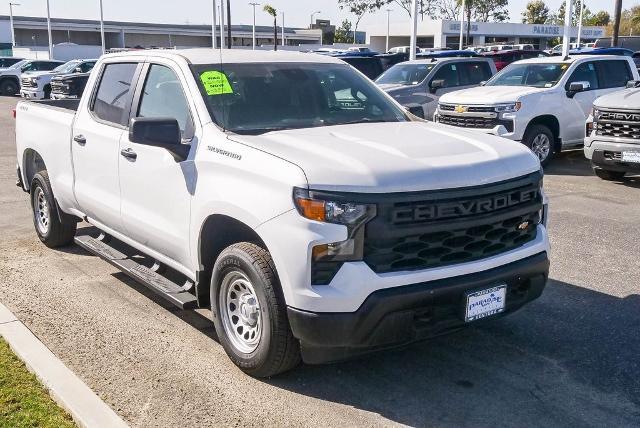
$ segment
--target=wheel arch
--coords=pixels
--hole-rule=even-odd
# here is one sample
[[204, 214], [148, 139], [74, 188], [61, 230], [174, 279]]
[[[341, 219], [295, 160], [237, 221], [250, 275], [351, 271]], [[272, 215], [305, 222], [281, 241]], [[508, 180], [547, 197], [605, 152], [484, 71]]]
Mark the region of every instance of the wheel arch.
[[242, 221], [228, 215], [222, 214], [212, 214], [205, 219], [201, 226], [197, 244], [198, 260], [200, 267], [197, 276], [196, 294], [199, 306], [204, 307], [209, 304], [209, 293], [211, 274], [214, 264], [221, 252], [230, 245], [241, 242], [251, 242], [269, 251], [264, 241], [256, 231], [256, 230]]
[[560, 152], [561, 148], [560, 129], [560, 124], [556, 116], [550, 114], [546, 114], [535, 117], [531, 120], [527, 126], [525, 131], [525, 135], [532, 126], [537, 125], [543, 125], [547, 127], [552, 132], [554, 139], [554, 148], [556, 152]]
[[30, 148], [26, 148], [24, 152], [23, 157], [23, 164], [24, 185], [27, 191], [29, 191], [31, 186], [31, 182], [36, 173], [43, 170], [47, 170], [46, 165], [42, 157], [36, 150]]

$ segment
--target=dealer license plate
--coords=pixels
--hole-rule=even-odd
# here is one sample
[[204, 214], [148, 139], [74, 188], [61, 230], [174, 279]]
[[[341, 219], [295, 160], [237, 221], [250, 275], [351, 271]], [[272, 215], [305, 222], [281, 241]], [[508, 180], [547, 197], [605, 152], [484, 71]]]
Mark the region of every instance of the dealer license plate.
[[626, 151], [628, 152], [622, 152], [622, 162], [640, 163], [640, 151], [630, 151], [632, 152]]
[[506, 291], [507, 287], [506, 285], [499, 285], [494, 287], [474, 292], [467, 294], [466, 299], [465, 322], [470, 322], [503, 312], [505, 308]]

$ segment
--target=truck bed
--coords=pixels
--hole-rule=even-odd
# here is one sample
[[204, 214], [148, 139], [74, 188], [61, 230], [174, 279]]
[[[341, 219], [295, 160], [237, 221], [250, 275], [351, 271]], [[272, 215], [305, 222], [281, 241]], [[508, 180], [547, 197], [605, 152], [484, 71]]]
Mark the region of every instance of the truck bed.
[[80, 99], [70, 99], [54, 100], [49, 99], [45, 100], [24, 101], [27, 102], [38, 104], [42, 106], [53, 107], [68, 110], [75, 112], [79, 108]]

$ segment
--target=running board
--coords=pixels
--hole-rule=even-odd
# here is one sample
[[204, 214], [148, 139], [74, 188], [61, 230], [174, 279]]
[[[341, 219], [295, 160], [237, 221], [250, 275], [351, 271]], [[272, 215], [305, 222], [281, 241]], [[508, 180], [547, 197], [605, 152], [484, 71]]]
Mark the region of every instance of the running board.
[[106, 243], [108, 235], [101, 234], [98, 239], [88, 236], [76, 236], [74, 239], [75, 243], [89, 252], [103, 259], [111, 264], [136, 281], [144, 285], [149, 289], [182, 309], [193, 309], [197, 308], [197, 300], [196, 296], [189, 292], [194, 284], [186, 280], [184, 285], [180, 285], [174, 282], [158, 273], [160, 265], [156, 262], [153, 267], [149, 268], [137, 262], [122, 252]]

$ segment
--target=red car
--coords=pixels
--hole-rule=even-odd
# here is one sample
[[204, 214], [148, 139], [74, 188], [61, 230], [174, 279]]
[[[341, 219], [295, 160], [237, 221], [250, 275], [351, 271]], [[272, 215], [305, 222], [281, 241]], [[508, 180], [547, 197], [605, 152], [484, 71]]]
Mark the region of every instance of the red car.
[[481, 55], [492, 58], [494, 61], [497, 71], [499, 71], [511, 63], [522, 59], [526, 59], [538, 57], [545, 57], [550, 55], [545, 52], [538, 50], [507, 50], [503, 51], [486, 52]]

